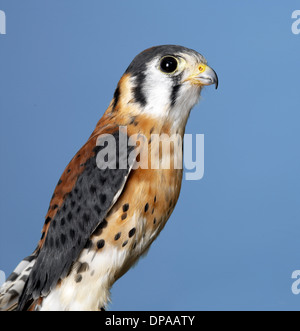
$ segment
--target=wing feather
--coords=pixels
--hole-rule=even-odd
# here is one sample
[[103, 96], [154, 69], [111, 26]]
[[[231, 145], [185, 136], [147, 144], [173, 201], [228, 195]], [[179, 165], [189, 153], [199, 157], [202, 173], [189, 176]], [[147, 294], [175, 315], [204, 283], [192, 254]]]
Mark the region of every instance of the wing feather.
[[[127, 167], [123, 169], [100, 169], [97, 163], [97, 154], [105, 147], [96, 145], [100, 135], [93, 135], [88, 142], [77, 154], [66, 169], [57, 186], [47, 215], [42, 238], [38, 246], [36, 262], [30, 274], [19, 302], [19, 310], [25, 309], [34, 300], [48, 294], [50, 290], [56, 286], [60, 279], [66, 277], [74, 263], [85, 246], [94, 230], [104, 221], [107, 214], [121, 194], [134, 163], [134, 159], [129, 160], [128, 155], [132, 152], [133, 147], [127, 149], [126, 153]], [[119, 164], [119, 155], [124, 151], [119, 151], [119, 140], [128, 139], [127, 135], [122, 137], [120, 132], [116, 130], [109, 133], [114, 137], [116, 144], [116, 163]], [[77, 175], [72, 174], [77, 169]]]

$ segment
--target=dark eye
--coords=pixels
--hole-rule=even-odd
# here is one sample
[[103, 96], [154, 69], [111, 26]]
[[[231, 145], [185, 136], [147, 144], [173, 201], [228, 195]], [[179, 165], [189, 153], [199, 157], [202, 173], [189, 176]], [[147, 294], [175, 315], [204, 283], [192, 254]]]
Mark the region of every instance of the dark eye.
[[169, 56], [167, 56], [163, 58], [160, 63], [160, 67], [161, 71], [165, 72], [166, 73], [171, 73], [175, 72], [178, 66], [178, 62], [176, 58]]

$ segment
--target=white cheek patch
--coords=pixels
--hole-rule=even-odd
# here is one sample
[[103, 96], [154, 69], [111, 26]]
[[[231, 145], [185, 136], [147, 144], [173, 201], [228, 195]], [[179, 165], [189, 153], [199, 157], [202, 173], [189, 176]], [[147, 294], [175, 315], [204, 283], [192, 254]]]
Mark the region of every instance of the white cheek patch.
[[192, 86], [188, 84], [182, 84], [177, 96], [176, 102], [170, 112], [169, 116], [175, 130], [182, 127], [186, 125], [191, 109], [198, 103], [200, 96], [201, 88], [197, 86]]
[[[173, 123], [173, 128], [175, 132], [183, 126], [185, 126], [191, 110], [196, 103], [198, 102], [201, 90], [200, 86], [194, 86], [187, 82], [183, 83], [184, 80], [191, 74], [190, 70], [186, 70], [182, 67], [187, 67], [187, 63], [190, 63], [189, 67], [193, 68], [201, 59], [190, 56], [186, 60], [182, 59], [179, 63], [178, 73], [174, 74], [182, 77], [175, 77], [170, 74], [166, 74], [159, 70], [159, 59], [156, 59], [149, 63], [144, 73], [145, 78], [142, 83], [141, 90], [146, 102], [144, 107], [141, 108], [141, 113], [158, 118], [161, 120], [167, 119]], [[178, 79], [178, 86], [175, 85], [176, 78]], [[135, 81], [133, 85], [137, 85], [137, 81]]]
[[168, 110], [170, 103], [170, 97], [173, 83], [171, 78], [164, 74], [152, 63], [151, 63], [145, 73], [145, 80], [143, 86], [143, 92], [145, 96], [146, 100], [146, 105], [143, 112], [156, 117], [168, 116]]

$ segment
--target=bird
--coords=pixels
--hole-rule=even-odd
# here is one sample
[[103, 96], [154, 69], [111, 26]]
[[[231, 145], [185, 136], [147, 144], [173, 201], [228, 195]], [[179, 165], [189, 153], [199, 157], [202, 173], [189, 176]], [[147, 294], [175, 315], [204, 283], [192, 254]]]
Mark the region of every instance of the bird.
[[88, 140], [72, 159], [65, 169], [56, 186], [46, 215], [41, 237], [34, 252], [20, 263], [0, 289], [0, 310], [33, 311], [106, 311], [110, 302], [110, 291], [114, 283], [128, 271], [146, 253], [169, 219], [179, 198], [183, 174], [182, 167], [175, 167], [171, 162], [176, 158], [177, 152], [173, 145], [165, 154], [159, 148], [156, 155], [161, 165], [166, 157], [171, 161], [169, 167], [163, 168], [140, 167], [143, 156], [150, 156], [152, 135], [169, 137], [175, 134], [183, 139], [188, 118], [193, 107], [198, 103], [202, 89], [210, 84], [218, 88], [218, 77], [215, 71], [209, 66], [204, 56], [194, 50], [178, 45], [161, 45], [149, 48], [138, 54], [132, 61], [119, 81], [107, 110], [97, 124]]

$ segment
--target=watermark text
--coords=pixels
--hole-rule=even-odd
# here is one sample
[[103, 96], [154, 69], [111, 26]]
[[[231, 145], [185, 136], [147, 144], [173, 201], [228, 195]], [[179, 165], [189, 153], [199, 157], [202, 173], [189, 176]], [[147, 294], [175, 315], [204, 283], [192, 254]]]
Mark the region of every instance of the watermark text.
[[292, 15], [292, 19], [296, 19], [295, 20], [292, 25], [291, 30], [292, 28], [292, 33], [296, 35], [300, 34], [300, 10], [296, 10], [294, 11], [293, 11]]
[[292, 273], [292, 279], [296, 279], [295, 280], [292, 285], [292, 288], [291, 289], [293, 294], [295, 295], [299, 295], [300, 293], [300, 270], [297, 270]]
[[195, 134], [195, 140], [192, 134], [185, 134], [184, 138], [179, 134], [172, 134], [170, 137], [167, 133], [156, 134], [152, 134], [148, 137], [140, 133], [128, 136], [126, 126], [120, 126], [118, 134], [104, 134], [99, 136], [96, 143], [99, 150], [96, 157], [97, 167], [102, 170], [109, 169], [127, 169], [127, 166], [133, 170], [140, 169], [151, 169], [155, 170], [162, 169], [175, 170], [185, 168], [185, 179], [194, 181], [202, 179], [204, 175], [204, 134]]
[[0, 34], [6, 34], [6, 15], [4, 11], [0, 10]]
[[5, 283], [6, 277], [5, 273], [1, 270], [0, 271], [0, 287]]

